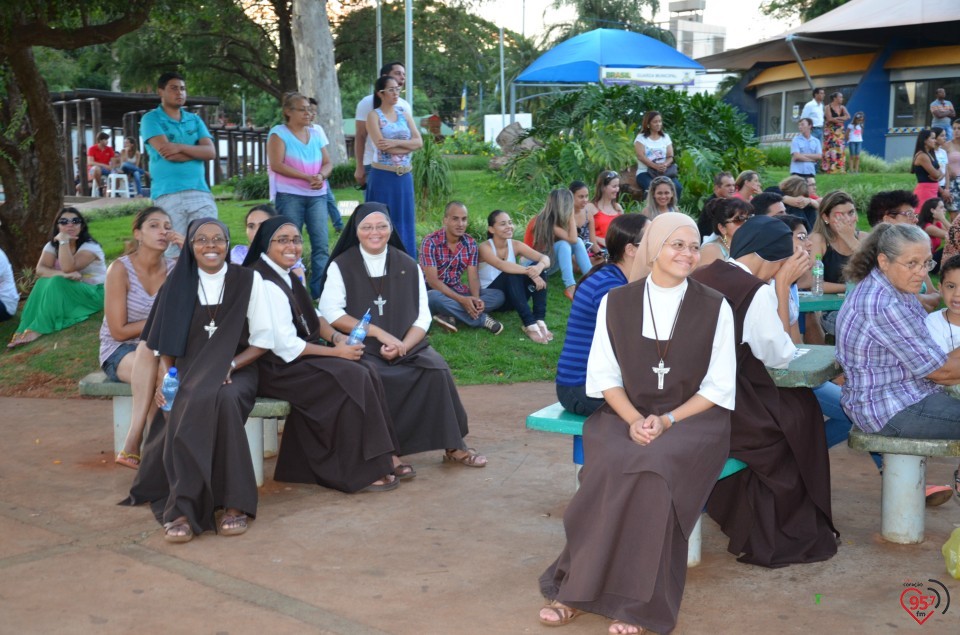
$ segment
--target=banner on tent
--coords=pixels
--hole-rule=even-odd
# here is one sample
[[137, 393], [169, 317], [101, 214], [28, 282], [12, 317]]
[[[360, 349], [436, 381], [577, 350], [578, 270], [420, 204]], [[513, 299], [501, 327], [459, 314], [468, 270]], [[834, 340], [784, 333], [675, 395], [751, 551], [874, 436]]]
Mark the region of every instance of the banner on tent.
[[670, 86], [693, 86], [696, 72], [691, 69], [637, 68], [616, 68], [600, 67], [600, 83], [607, 85]]

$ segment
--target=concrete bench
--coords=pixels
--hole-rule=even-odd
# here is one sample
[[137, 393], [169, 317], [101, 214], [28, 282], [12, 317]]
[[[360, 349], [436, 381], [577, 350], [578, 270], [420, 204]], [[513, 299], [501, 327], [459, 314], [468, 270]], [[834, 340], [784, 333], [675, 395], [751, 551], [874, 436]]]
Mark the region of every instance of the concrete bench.
[[[290, 413], [289, 402], [264, 398], [257, 398], [253, 409], [246, 420], [245, 428], [258, 486], [263, 486], [263, 459], [275, 456], [278, 451], [278, 432], [280, 425], [278, 421]], [[113, 404], [114, 454], [118, 454], [123, 448], [129, 428], [132, 409], [132, 393], [130, 384], [109, 381], [103, 372], [97, 371], [86, 376], [78, 382], [80, 395], [95, 397], [111, 397]]]
[[[584, 458], [582, 438], [582, 429], [585, 417], [568, 412], [557, 402], [527, 416], [525, 425], [529, 429], [564, 434], [573, 435], [573, 459], [575, 470], [575, 488], [579, 488], [579, 481], [577, 477], [578, 467], [584, 465]], [[697, 523], [689, 538], [688, 551], [688, 567], [697, 566], [701, 560], [701, 548], [702, 540], [701, 533], [702, 518]], [[738, 459], [728, 458], [718, 480], [726, 478], [746, 468], [746, 464]]]
[[848, 440], [849, 448], [866, 452], [880, 452], [883, 456], [882, 493], [881, 504], [881, 533], [886, 540], [901, 544], [918, 544], [924, 540], [925, 515], [925, 471], [928, 457], [960, 457], [960, 440], [939, 440], [890, 437], [865, 433], [855, 427], [851, 430]]

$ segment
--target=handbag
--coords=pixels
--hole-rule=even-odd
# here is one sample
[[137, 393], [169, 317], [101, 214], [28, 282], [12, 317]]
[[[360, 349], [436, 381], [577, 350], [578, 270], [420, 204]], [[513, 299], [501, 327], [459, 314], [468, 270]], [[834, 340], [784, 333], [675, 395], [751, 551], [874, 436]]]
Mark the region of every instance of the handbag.
[[678, 168], [676, 163], [672, 163], [661, 175], [672, 178], [678, 178]]

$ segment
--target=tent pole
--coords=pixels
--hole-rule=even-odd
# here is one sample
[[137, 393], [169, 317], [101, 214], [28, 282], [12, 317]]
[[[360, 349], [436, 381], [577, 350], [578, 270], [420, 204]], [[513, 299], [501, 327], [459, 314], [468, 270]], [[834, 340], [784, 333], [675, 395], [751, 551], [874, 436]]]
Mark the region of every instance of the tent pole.
[[815, 89], [816, 87], [804, 64], [804, 63], [797, 50], [793, 41], [794, 39], [794, 34], [790, 34], [785, 37], [785, 42], [791, 51], [795, 58], [811, 90]]

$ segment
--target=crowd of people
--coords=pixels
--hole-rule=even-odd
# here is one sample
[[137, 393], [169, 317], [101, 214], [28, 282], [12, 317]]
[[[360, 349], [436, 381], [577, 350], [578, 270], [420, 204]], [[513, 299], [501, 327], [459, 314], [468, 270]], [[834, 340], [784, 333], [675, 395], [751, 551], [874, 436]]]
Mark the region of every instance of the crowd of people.
[[[291, 403], [273, 479], [317, 485], [349, 493], [392, 491], [417, 471], [403, 456], [441, 450], [443, 462], [485, 468], [488, 458], [467, 445], [468, 418], [447, 363], [425, 336], [432, 324], [454, 334], [464, 325], [498, 335], [506, 328], [497, 312], [516, 312], [524, 335], [539, 345], [556, 339], [547, 324], [548, 278], [558, 271], [570, 309], [556, 371], [556, 394], [564, 409], [585, 417], [583, 443], [590, 460], [564, 516], [565, 545], [539, 581], [547, 603], [538, 614], [541, 624], [562, 627], [586, 611], [612, 618], [610, 633], [669, 632], [675, 627], [684, 590], [689, 535], [704, 508], [728, 537], [728, 550], [744, 563], [773, 568], [830, 559], [840, 543], [831, 510], [829, 448], [845, 440], [852, 424], [870, 434], [960, 440], [960, 403], [942, 389], [960, 383], [960, 229], [952, 204], [960, 193], [960, 121], [920, 132], [913, 160], [918, 190], [879, 192], [868, 203], [869, 231], [860, 230], [855, 200], [843, 190], [817, 195], [816, 172], [844, 171], [846, 142], [856, 171], [864, 117], [847, 112], [841, 93], [815, 91], [792, 146], [791, 176], [764, 191], [758, 172], [719, 173], [698, 221], [681, 212], [674, 149], [659, 112], [647, 112], [636, 140], [638, 183], [648, 195], [642, 213], [626, 213], [619, 201], [620, 173], [601, 170], [592, 187], [579, 180], [553, 190], [518, 240], [510, 212], [496, 208], [486, 216], [487, 241], [469, 236], [467, 204], [448, 202], [440, 227], [416, 242], [410, 157], [423, 143], [409, 107], [399, 96], [406, 75], [401, 64], [390, 63], [357, 109], [357, 181], [367, 193], [345, 223], [334, 213], [327, 136], [313, 122], [317, 102], [297, 92], [284, 97], [282, 123], [271, 129], [268, 144], [272, 205], [256, 205], [244, 217], [247, 245], [233, 244], [202, 176], [214, 149], [202, 120], [184, 110], [184, 78], [168, 72], [157, 83], [162, 105], [142, 118], [155, 204], [135, 215], [128, 251], [109, 266], [80, 211], [67, 206], [56, 216], [11, 348], [73, 325], [103, 309], [99, 362], [108, 379], [132, 384], [131, 429], [115, 463], [137, 470], [126, 505], [150, 504], [168, 542], [183, 543], [206, 531], [239, 536], [257, 515], [257, 489], [243, 425], [258, 395]], [[787, 367], [801, 343], [820, 343], [833, 336], [846, 381], [812, 388], [779, 388], [766, 369]], [[823, 292], [847, 294], [837, 312], [802, 313], [798, 297], [813, 286], [812, 264], [823, 262]], [[14, 316], [19, 298], [9, 265], [0, 251], [0, 320]], [[170, 404], [161, 382], [175, 367], [181, 386]], [[748, 467], [718, 482], [717, 478], [730, 456]], [[136, 141], [129, 139], [120, 163], [137, 167]], [[305, 228], [312, 244], [308, 267], [302, 260]], [[328, 220], [341, 235], [329, 254]], [[944, 502], [944, 486], [935, 486], [927, 501]], [[365, 340], [353, 339], [354, 327], [368, 322]], [[939, 270], [939, 289], [928, 274]]]

